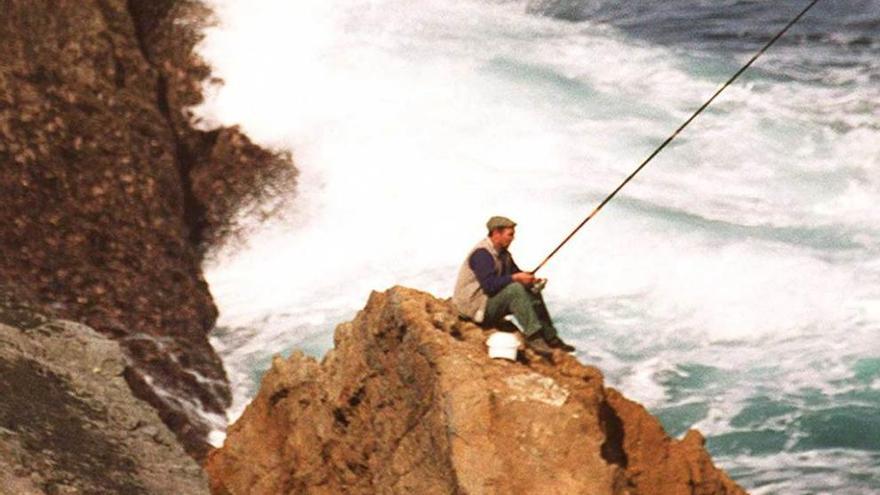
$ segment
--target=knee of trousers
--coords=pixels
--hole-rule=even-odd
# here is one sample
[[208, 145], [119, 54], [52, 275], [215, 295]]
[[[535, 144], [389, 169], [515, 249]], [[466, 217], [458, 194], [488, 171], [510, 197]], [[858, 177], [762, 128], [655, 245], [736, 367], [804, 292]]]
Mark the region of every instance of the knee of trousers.
[[527, 288], [521, 284], [515, 282], [516, 287], [510, 289], [510, 305], [523, 304], [534, 308], [539, 301], [538, 301], [533, 293]]
[[541, 303], [540, 297], [535, 294], [528, 288], [520, 283], [514, 282], [515, 287], [511, 289], [511, 290], [516, 298], [525, 301], [527, 301], [532, 304], [536, 304]]
[[510, 290], [517, 296], [529, 295], [530, 293], [525, 286], [517, 282], [512, 282], [511, 285], [512, 286]]

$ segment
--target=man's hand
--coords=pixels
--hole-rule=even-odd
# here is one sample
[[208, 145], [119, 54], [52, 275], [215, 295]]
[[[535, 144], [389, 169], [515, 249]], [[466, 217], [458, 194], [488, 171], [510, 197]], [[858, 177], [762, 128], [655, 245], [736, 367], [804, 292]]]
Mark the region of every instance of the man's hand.
[[536, 279], [534, 275], [528, 272], [520, 272], [512, 274], [513, 281], [520, 283], [524, 285], [529, 286], [533, 284]]

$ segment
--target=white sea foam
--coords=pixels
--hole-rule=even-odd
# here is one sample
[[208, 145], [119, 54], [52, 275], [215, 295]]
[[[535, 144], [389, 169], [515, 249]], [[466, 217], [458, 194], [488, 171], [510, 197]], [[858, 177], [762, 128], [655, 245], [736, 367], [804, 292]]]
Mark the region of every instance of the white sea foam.
[[[749, 492], [756, 495], [766, 495], [804, 493], [810, 493], [826, 495], [845, 493], [849, 495], [872, 495], [876, 493], [876, 489], [869, 481], [873, 476], [876, 461], [870, 453], [836, 449], [825, 451], [810, 451], [794, 453], [784, 453], [765, 456], [741, 456], [729, 459], [721, 459], [736, 476], [750, 485]], [[841, 464], [847, 466], [846, 471], [838, 468]]]
[[[213, 342], [226, 364], [234, 390], [233, 419], [243, 409], [271, 355], [298, 347], [318, 356], [330, 346], [333, 327], [363, 306], [369, 291], [404, 283], [448, 297], [460, 256], [482, 236], [485, 217], [503, 213], [521, 223], [513, 250], [522, 268], [532, 269], [592, 208], [736, 69], [735, 61], [648, 44], [603, 25], [559, 22], [525, 14], [522, 2], [364, 0], [214, 1], [221, 24], [207, 32], [201, 51], [225, 82], [198, 111], [207, 124], [239, 124], [259, 142], [292, 150], [302, 177], [288, 220], [257, 231], [246, 248], [215, 252], [206, 274], [222, 315]], [[757, 392], [797, 399], [806, 388], [830, 396], [859, 388], [851, 383], [852, 365], [859, 357], [880, 355], [876, 331], [880, 324], [880, 217], [875, 206], [880, 195], [880, 130], [875, 122], [880, 89], [864, 85], [866, 69], [845, 68], [812, 82], [780, 82], [751, 73], [728, 91], [543, 269], [551, 308], [561, 314], [560, 330], [604, 369], [610, 383], [652, 408], [670, 406], [675, 390], [662, 380], [684, 363], [705, 365], [720, 375], [689, 394], [707, 404], [709, 413], [696, 424], [713, 435], [732, 431], [730, 420]], [[751, 478], [764, 483], [754, 493], [769, 493], [797, 482], [754, 460], [732, 462], [767, 471]], [[796, 62], [796, 49], [761, 60], [767, 64]]]

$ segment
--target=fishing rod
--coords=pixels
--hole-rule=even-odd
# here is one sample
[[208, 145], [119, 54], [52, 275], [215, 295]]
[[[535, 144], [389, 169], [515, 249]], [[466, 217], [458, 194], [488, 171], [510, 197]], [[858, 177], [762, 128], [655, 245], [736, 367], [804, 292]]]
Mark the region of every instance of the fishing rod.
[[701, 113], [730, 85], [744, 72], [771, 46], [780, 38], [810, 10], [820, 0], [812, 0], [807, 6], [757, 52], [751, 58], [748, 62], [744, 65], [680, 126], [660, 145], [615, 189], [548, 255], [531, 273], [535, 273], [541, 268], [592, 218], [629, 182], [686, 127]]

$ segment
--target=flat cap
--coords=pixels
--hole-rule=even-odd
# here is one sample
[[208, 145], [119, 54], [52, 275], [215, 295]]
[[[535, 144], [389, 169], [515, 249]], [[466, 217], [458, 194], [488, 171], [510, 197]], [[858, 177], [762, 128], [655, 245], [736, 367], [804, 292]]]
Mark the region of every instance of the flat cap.
[[502, 228], [511, 227], [515, 227], [516, 223], [510, 219], [502, 216], [492, 216], [487, 222], [486, 226], [490, 232], [495, 229]]

